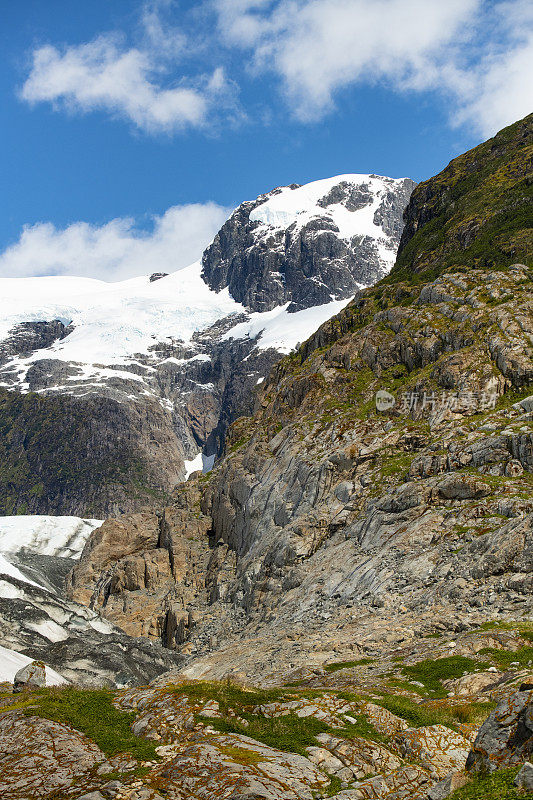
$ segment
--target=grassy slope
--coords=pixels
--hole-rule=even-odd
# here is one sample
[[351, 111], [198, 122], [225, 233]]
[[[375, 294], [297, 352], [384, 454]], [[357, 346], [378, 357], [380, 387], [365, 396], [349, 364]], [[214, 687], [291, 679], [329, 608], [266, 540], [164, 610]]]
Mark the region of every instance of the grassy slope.
[[501, 131], [493, 138], [453, 160], [441, 173], [416, 187], [407, 211], [407, 221], [396, 264], [386, 281], [391, 282], [412, 278], [414, 272], [420, 280], [433, 278], [445, 270], [461, 266], [500, 269], [517, 262], [533, 264], [533, 114]]

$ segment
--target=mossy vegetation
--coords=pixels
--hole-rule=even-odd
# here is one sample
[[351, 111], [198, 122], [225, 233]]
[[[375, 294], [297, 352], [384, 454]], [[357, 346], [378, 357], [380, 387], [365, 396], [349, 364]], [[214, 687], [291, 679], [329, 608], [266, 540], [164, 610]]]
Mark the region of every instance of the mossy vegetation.
[[465, 673], [470, 673], [491, 665], [486, 662], [482, 662], [463, 656], [450, 656], [445, 658], [424, 660], [412, 665], [406, 665], [401, 668], [402, 673], [407, 677], [422, 684], [426, 690], [434, 696], [446, 696], [446, 691], [441, 681], [459, 678]]
[[340, 670], [350, 668], [354, 668], [360, 666], [364, 666], [374, 662], [374, 659], [370, 658], [363, 658], [358, 660], [350, 661], [342, 661], [329, 663], [324, 666], [324, 670], [331, 673]]
[[113, 693], [107, 690], [85, 690], [72, 687], [41, 689], [32, 694], [25, 706], [25, 715], [30, 716], [38, 716], [71, 726], [85, 734], [98, 745], [105, 755], [112, 756], [118, 753], [127, 753], [139, 760], [153, 760], [158, 758], [154, 743], [134, 735], [131, 730], [131, 725], [135, 718], [134, 714], [116, 709], [112, 703]]
[[518, 261], [533, 266], [533, 229], [531, 225], [531, 209], [533, 202], [533, 173], [531, 168], [533, 149], [533, 114], [500, 131], [493, 138], [453, 160], [440, 174], [416, 186], [408, 211], [407, 225], [395, 266], [384, 282], [389, 284], [408, 279], [413, 283], [433, 280], [445, 270], [467, 271], [472, 268], [501, 270]]
[[489, 656], [501, 670], [507, 670], [513, 664], [523, 667], [533, 664], [533, 646], [525, 646], [515, 650], [511, 650], [491, 648], [483, 648], [480, 652], [481, 655]]
[[514, 784], [514, 780], [520, 768], [519, 766], [511, 768], [498, 770], [491, 774], [474, 774], [471, 781], [463, 787], [453, 792], [450, 796], [450, 800], [523, 800], [526, 796], [523, 791], [519, 791]]
[[244, 711], [239, 711], [239, 718], [224, 717], [220, 719], [210, 719], [210, 724], [218, 731], [224, 733], [235, 733], [248, 736], [272, 748], [306, 755], [306, 747], [319, 745], [316, 736], [320, 733], [327, 732], [331, 730], [326, 723], [313, 717], [300, 718], [295, 713], [277, 717], [269, 717]]
[[0, 515], [51, 513], [64, 511], [65, 498], [82, 509], [80, 513], [87, 516], [100, 516], [105, 513], [106, 498], [120, 498], [163, 503], [167, 498], [152, 467], [144, 458], [140, 450], [119, 437], [110, 444], [108, 437], [109, 428], [127, 424], [122, 410], [110, 400], [106, 412], [110, 418], [99, 434], [98, 427], [104, 416], [101, 398], [76, 398], [68, 396], [49, 397], [31, 393], [22, 394], [0, 389]]
[[398, 716], [404, 719], [413, 727], [418, 727], [441, 724], [453, 729], [457, 728], [458, 723], [467, 723], [480, 722], [486, 718], [497, 704], [489, 701], [473, 703], [451, 703], [447, 701], [429, 703], [417, 701], [402, 695], [401, 694], [382, 694], [378, 702], [382, 706]]

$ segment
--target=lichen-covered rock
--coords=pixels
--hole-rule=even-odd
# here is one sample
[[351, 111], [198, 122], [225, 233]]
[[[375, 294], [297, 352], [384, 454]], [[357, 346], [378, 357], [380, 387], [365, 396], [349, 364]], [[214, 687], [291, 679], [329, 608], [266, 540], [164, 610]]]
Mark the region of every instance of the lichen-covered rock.
[[441, 724], [408, 729], [396, 735], [395, 740], [402, 755], [412, 761], [417, 761], [433, 775], [443, 779], [450, 771], [463, 769], [466, 763], [470, 748], [470, 742], [462, 735]]
[[96, 744], [79, 732], [66, 725], [32, 716], [28, 717], [16, 712], [0, 713], [0, 793], [3, 798], [14, 800], [25, 800], [29, 797], [44, 800], [70, 788], [92, 790], [95, 786], [94, 770], [99, 767], [104, 767], [104, 771], [111, 772], [112, 768]]
[[33, 689], [46, 686], [46, 667], [44, 663], [40, 661], [34, 661], [18, 670], [14, 677], [13, 686], [14, 684], [14, 692], [19, 692], [25, 689]]
[[528, 684], [526, 688], [502, 700], [482, 725], [469, 755], [466, 766], [470, 770], [485, 770], [492, 771], [528, 760], [533, 752], [533, 686]]

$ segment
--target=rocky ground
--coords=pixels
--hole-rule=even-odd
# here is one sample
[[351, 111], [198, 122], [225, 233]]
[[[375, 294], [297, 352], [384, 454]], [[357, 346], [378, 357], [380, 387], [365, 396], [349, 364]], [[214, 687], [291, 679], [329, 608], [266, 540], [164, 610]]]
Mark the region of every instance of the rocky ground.
[[[299, 356], [282, 362], [262, 394], [255, 416], [235, 424], [225, 459], [211, 477], [191, 479], [166, 511], [110, 520], [90, 539], [71, 577], [71, 598], [91, 605], [128, 632], [161, 638], [191, 660], [190, 677], [220, 678], [238, 671], [253, 681], [290, 675], [297, 668], [355, 654], [372, 655], [423, 635], [470, 630], [486, 620], [514, 620], [531, 615], [531, 566], [533, 441], [530, 384], [533, 373], [531, 343], [533, 317], [527, 268], [519, 267], [493, 275], [444, 276], [414, 292], [409, 305], [380, 309], [372, 290], [316, 335]], [[396, 405], [385, 413], [376, 409], [375, 392], [382, 387], [396, 397]], [[343, 334], [337, 326], [356, 324], [356, 331]], [[419, 407], [403, 408], [407, 397]], [[331, 337], [328, 347], [316, 347]]]
[[[111, 692], [70, 688], [33, 690], [12, 696], [7, 686], [0, 700], [0, 791], [9, 800], [130, 798], [134, 800], [231, 798], [235, 800], [310, 800], [326, 796], [342, 800], [407, 800], [413, 798], [440, 800], [465, 783], [477, 787], [487, 771], [508, 776], [507, 790], [512, 791], [514, 777], [533, 749], [532, 703], [533, 681], [529, 671], [519, 666], [525, 648], [532, 657], [532, 631], [485, 627], [444, 646], [431, 637], [409, 648], [392, 651], [384, 658], [334, 662], [321, 670], [309, 670], [289, 686], [257, 690], [232, 683], [186, 682], [178, 671], [160, 676], [150, 686]], [[518, 660], [508, 669], [501, 662], [515, 653]], [[512, 798], [520, 795], [487, 793], [486, 798]], [[409, 673], [411, 662], [419, 668]], [[495, 708], [480, 728], [481, 720]]]

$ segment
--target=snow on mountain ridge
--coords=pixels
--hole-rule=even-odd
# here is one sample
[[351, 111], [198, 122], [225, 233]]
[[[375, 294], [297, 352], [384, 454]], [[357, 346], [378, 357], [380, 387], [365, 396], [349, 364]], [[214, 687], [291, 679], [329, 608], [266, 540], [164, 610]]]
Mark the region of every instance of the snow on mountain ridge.
[[[374, 216], [383, 198], [392, 186], [401, 184], [405, 179], [394, 179], [368, 174], [346, 174], [312, 182], [296, 188], [284, 187], [272, 195], [250, 213], [250, 219], [272, 227], [280, 227], [287, 228], [294, 223], [301, 227], [315, 217], [330, 217], [337, 227], [341, 238], [350, 239], [356, 235], [368, 236], [381, 239], [384, 235], [383, 229], [374, 220]], [[368, 192], [369, 202], [359, 208], [351, 210], [341, 200], [321, 205], [331, 191], [344, 184], [354, 187], [364, 187]]]
[[[19, 323], [58, 320], [72, 329], [65, 337], [24, 357], [14, 356], [3, 365], [2, 372], [11, 372], [10, 380], [0, 380], [0, 386], [29, 391], [25, 376], [31, 364], [45, 357], [84, 366], [67, 377], [70, 384], [91, 381], [97, 385], [110, 378], [126, 378], [143, 382], [143, 373], [150, 369], [150, 358], [144, 360], [140, 370], [136, 355], [149, 356], [154, 343], [178, 341], [189, 345], [194, 334], [233, 314], [242, 315], [248, 310], [232, 297], [227, 286], [214, 292], [202, 277], [200, 261], [153, 282], [145, 276], [114, 283], [88, 278], [68, 277], [0, 278], [0, 344]], [[375, 222], [376, 211], [386, 194], [406, 180], [361, 174], [346, 174], [313, 182], [296, 188], [286, 187], [275, 190], [248, 215], [251, 222], [260, 222], [260, 228], [287, 228], [296, 223], [300, 227], [317, 217], [331, 219], [340, 237], [366, 236], [376, 240], [380, 255], [390, 268], [394, 259], [395, 251], [380, 225]], [[310, 314], [307, 325], [303, 317], [293, 319], [285, 313], [285, 303], [278, 305], [279, 312], [261, 317], [255, 313], [248, 326], [240, 324], [226, 337], [257, 336], [263, 339], [258, 346], [273, 346], [285, 353], [312, 333], [317, 326], [341, 309], [337, 302], [328, 309], [322, 301], [321, 312]], [[108, 367], [122, 369], [125, 374], [109, 372]], [[272, 324], [276, 329], [276, 335], [269, 334]], [[279, 335], [282, 321], [284, 336]]]

